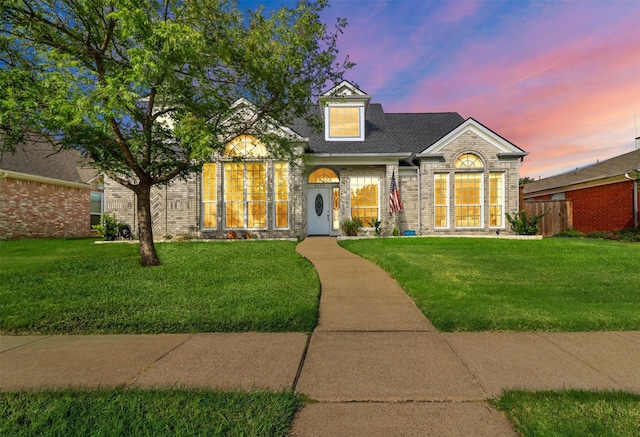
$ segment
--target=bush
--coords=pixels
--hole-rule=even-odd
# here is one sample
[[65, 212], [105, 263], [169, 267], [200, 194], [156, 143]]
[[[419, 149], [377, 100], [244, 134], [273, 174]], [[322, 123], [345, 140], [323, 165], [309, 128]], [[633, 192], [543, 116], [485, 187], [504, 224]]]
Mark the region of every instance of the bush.
[[518, 235], [536, 235], [539, 231], [539, 223], [542, 218], [546, 213], [540, 214], [532, 217], [528, 217], [526, 211], [521, 210], [513, 217], [508, 213], [506, 213], [506, 217], [511, 225], [511, 229]]
[[113, 217], [106, 213], [101, 216], [100, 224], [91, 226], [104, 241], [112, 241], [119, 238], [132, 239], [131, 230], [127, 224], [123, 222], [118, 222], [115, 217]]
[[359, 229], [364, 225], [361, 219], [357, 217], [350, 219], [346, 219], [341, 222], [341, 228], [345, 235], [350, 236], [357, 236]]
[[640, 229], [636, 229], [631, 227], [629, 228], [624, 228], [617, 232], [617, 236], [619, 240], [623, 241], [636, 242], [640, 242]]
[[569, 230], [559, 232], [553, 235], [554, 237], [575, 238], [581, 238], [585, 236], [586, 235], [582, 232], [578, 231], [572, 227], [568, 229]]
[[607, 239], [616, 240], [617, 236], [615, 232], [605, 231], [595, 231], [591, 232], [588, 232], [586, 235], [587, 238], [598, 239]]
[[631, 242], [640, 242], [640, 229], [630, 228], [625, 228], [615, 231], [594, 231], [586, 233], [578, 231], [571, 227], [569, 230], [556, 233], [553, 237], [583, 238], [602, 239], [606, 239]]

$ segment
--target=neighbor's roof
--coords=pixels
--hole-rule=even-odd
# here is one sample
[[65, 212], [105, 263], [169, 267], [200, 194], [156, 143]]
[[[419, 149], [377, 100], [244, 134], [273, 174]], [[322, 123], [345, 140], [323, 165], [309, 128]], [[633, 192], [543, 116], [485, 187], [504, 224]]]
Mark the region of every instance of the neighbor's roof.
[[97, 171], [84, 165], [85, 161], [81, 154], [74, 150], [65, 150], [59, 151], [48, 143], [35, 141], [28, 141], [16, 147], [15, 153], [4, 152], [0, 157], [0, 170], [8, 171], [69, 182], [86, 184], [97, 175]]
[[606, 160], [601, 161], [587, 167], [581, 168], [568, 172], [525, 184], [523, 188], [523, 193], [528, 194], [597, 180], [626, 174], [640, 170], [640, 149]]
[[[370, 103], [367, 109], [365, 125], [365, 141], [325, 141], [324, 132], [318, 132], [313, 129], [302, 119], [296, 119], [292, 127], [298, 134], [309, 138], [310, 153], [321, 154], [348, 154], [361, 153], [365, 154], [386, 153], [402, 153], [406, 152], [419, 153], [434, 143], [465, 121], [459, 114], [454, 112], [438, 113], [385, 113], [380, 103]], [[321, 108], [317, 106], [311, 109], [319, 114]]]

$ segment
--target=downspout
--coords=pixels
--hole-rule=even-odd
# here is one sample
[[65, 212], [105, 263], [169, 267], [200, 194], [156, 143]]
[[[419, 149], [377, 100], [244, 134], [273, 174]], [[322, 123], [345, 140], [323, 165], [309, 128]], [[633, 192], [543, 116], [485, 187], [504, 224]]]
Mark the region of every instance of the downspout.
[[421, 171], [421, 165], [419, 165], [417, 169], [417, 181], [418, 193], [417, 204], [418, 214], [417, 218], [418, 224], [418, 230], [417, 228], [418, 235], [422, 235], [422, 223], [421, 214], [422, 194]]

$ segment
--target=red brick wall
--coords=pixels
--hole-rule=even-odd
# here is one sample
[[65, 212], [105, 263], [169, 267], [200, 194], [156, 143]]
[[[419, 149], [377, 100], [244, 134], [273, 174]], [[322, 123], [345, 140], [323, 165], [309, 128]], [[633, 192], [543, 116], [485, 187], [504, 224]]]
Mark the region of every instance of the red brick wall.
[[0, 181], [0, 239], [48, 238], [53, 237], [79, 237], [95, 235], [90, 226], [90, 189], [73, 188], [3, 177]]
[[573, 227], [581, 232], [604, 231], [611, 231], [634, 226], [633, 207], [633, 181], [626, 181], [616, 183], [566, 192], [565, 197], [573, 201]]

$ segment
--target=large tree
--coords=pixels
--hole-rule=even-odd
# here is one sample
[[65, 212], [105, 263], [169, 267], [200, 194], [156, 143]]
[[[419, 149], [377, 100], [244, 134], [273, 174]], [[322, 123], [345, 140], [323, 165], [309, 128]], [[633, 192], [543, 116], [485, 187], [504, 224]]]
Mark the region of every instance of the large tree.
[[[236, 135], [249, 131], [260, 137], [274, 155], [293, 157], [294, 150], [286, 138], [269, 136], [270, 119], [286, 124], [296, 117], [302, 117], [314, 125], [320, 121], [307, 110], [328, 84], [336, 83], [350, 64], [347, 58], [338, 62], [337, 38], [347, 22], [339, 19], [330, 31], [320, 20], [319, 13], [328, 6], [325, 0], [315, 2], [301, 1], [294, 7], [267, 12], [262, 8], [252, 11], [241, 11], [234, 0], [2, 0], [0, 8], [0, 153], [12, 150], [29, 135], [38, 135], [48, 139], [58, 147], [80, 149], [104, 174], [136, 193], [141, 262], [146, 266], [159, 264], [153, 241], [150, 205], [151, 188], [197, 171], [204, 162]], [[234, 104], [241, 97], [254, 104], [251, 112], [239, 113]]]

